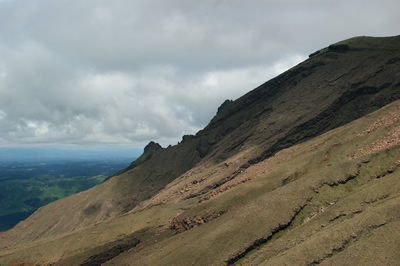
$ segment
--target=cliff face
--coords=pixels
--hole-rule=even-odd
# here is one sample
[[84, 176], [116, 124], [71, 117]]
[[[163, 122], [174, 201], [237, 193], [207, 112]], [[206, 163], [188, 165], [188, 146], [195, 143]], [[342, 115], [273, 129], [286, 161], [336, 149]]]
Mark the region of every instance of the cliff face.
[[[331, 235], [336, 229], [345, 228], [350, 221], [361, 223], [364, 216], [375, 215], [364, 207], [352, 205], [351, 200], [374, 202], [381, 197], [397, 199], [398, 195], [394, 192], [386, 197], [383, 186], [390, 186], [398, 172], [398, 104], [348, 126], [333, 130], [370, 113], [400, 98], [400, 37], [381, 38], [357, 37], [335, 44], [311, 54], [307, 60], [234, 101], [225, 101], [208, 125], [194, 136], [184, 136], [182, 142], [164, 149], [152, 141], [145, 149], [144, 154], [128, 167], [101, 184], [89, 190], [55, 202], [43, 207], [13, 229], [0, 235], [2, 251], [0, 261], [11, 262], [22, 256], [25, 262], [42, 262], [58, 261], [63, 263], [104, 262], [114, 259], [116, 263], [141, 262], [145, 264], [185, 264], [195, 262], [211, 263], [260, 262], [273, 259], [286, 249], [291, 251], [284, 257], [288, 260], [297, 256], [305, 263], [322, 262], [331, 253], [346, 248], [350, 242], [360, 239], [372, 228], [388, 225], [385, 230], [392, 230], [398, 221], [397, 212], [386, 216], [388, 210], [396, 210], [395, 201], [389, 200], [375, 205], [382, 218], [381, 225], [374, 217], [374, 222], [349, 230], [349, 235], [333, 241]], [[328, 245], [320, 255], [314, 254], [304, 258], [300, 251], [319, 242]], [[283, 235], [296, 246], [284, 245], [275, 250], [268, 245]], [[367, 199], [370, 181], [383, 193]], [[311, 233], [334, 224], [317, 239]], [[379, 144], [379, 134], [388, 134], [387, 144]], [[373, 129], [372, 124], [382, 118], [385, 122], [378, 129]], [[392, 181], [379, 182], [379, 177], [390, 175]], [[371, 124], [373, 134], [365, 133], [364, 129]], [[381, 167], [382, 171], [372, 173], [368, 168]], [[263, 252], [248, 255], [263, 245]], [[299, 228], [286, 235], [288, 227]], [[137, 243], [142, 243], [142, 249], [135, 250]], [[173, 249], [180, 250], [181, 256], [177, 256]], [[331, 206], [329, 214], [321, 214]], [[211, 243], [217, 248], [209, 251]], [[300, 232], [310, 232], [307, 236]], [[51, 255], [44, 251], [51, 250]]]

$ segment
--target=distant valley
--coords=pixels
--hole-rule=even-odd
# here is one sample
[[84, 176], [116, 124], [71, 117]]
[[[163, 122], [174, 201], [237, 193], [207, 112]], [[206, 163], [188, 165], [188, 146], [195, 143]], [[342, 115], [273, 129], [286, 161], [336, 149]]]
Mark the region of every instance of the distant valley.
[[118, 154], [114, 152], [109, 153], [109, 149], [103, 150], [88, 149], [84, 150], [52, 148], [4, 148], [0, 150], [0, 231], [4, 231], [11, 228], [20, 221], [25, 219], [40, 207], [56, 200], [88, 189], [104, 181], [107, 177], [112, 175], [119, 170], [128, 166], [132, 160], [135, 160], [136, 151], [126, 149]]

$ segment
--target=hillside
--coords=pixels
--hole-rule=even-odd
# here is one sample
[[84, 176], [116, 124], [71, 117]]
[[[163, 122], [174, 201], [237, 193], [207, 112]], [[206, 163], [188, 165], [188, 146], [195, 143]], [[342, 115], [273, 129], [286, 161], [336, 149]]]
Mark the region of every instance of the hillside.
[[111, 265], [132, 264], [146, 265], [228, 264], [310, 264], [314, 263], [341, 264], [345, 262], [380, 264], [393, 264], [398, 261], [400, 217], [399, 198], [400, 187], [399, 154], [400, 89], [400, 37], [379, 38], [357, 37], [335, 44], [311, 54], [309, 59], [234, 101], [225, 101], [208, 125], [194, 136], [184, 136], [180, 144], [165, 148], [151, 142], [145, 149], [145, 153], [130, 166], [96, 187], [42, 207], [26, 220], [20, 223], [13, 229], [0, 234], [0, 264], [56, 262], [61, 265], [97, 265], [108, 261]]

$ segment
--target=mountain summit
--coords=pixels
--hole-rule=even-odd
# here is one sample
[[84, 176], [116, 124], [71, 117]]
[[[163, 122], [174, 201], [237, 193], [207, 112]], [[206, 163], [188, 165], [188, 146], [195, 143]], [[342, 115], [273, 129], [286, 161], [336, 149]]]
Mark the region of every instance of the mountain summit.
[[154, 142], [149, 143], [142, 156], [126, 168], [96, 187], [42, 207], [27, 219], [8, 231], [0, 234], [0, 263], [55, 263], [61, 265], [121, 265], [251, 264], [315, 264], [323, 262], [330, 264], [394, 264], [399, 262], [400, 212], [400, 153], [399, 149], [400, 129], [400, 36], [383, 38], [359, 37], [346, 40], [312, 53], [307, 60], [235, 100], [225, 101], [209, 124], [195, 135], [186, 135], [178, 145], [163, 148]]

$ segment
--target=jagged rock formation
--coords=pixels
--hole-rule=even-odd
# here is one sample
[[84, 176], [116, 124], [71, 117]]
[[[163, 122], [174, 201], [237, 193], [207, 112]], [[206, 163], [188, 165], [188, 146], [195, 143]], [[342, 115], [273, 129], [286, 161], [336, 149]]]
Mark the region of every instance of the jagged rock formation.
[[161, 149], [162, 149], [161, 145], [152, 141], [150, 141], [148, 145], [144, 148], [144, 151], [142, 155], [134, 161], [126, 168], [119, 171], [117, 173], [110, 177], [105, 180], [106, 181], [112, 177], [115, 176], [120, 175], [142, 164], [150, 159], [153, 155], [154, 154]]
[[[50, 263], [55, 261], [61, 265], [100, 263], [121, 264], [231, 264], [235, 263], [300, 264], [353, 262], [359, 264], [372, 253], [376, 256], [370, 262], [389, 264], [397, 262], [400, 215], [398, 205], [400, 195], [399, 140], [400, 102], [387, 105], [400, 97], [400, 37], [380, 38], [358, 37], [335, 44], [311, 54], [307, 60], [234, 101], [225, 101], [209, 124], [194, 136], [184, 136], [181, 143], [164, 149], [152, 141], [145, 149], [143, 155], [126, 169], [94, 188], [43, 207], [13, 229], [0, 235], [0, 262]], [[390, 247], [381, 248], [373, 244], [388, 236]], [[319, 245], [319, 250], [310, 248]]]

